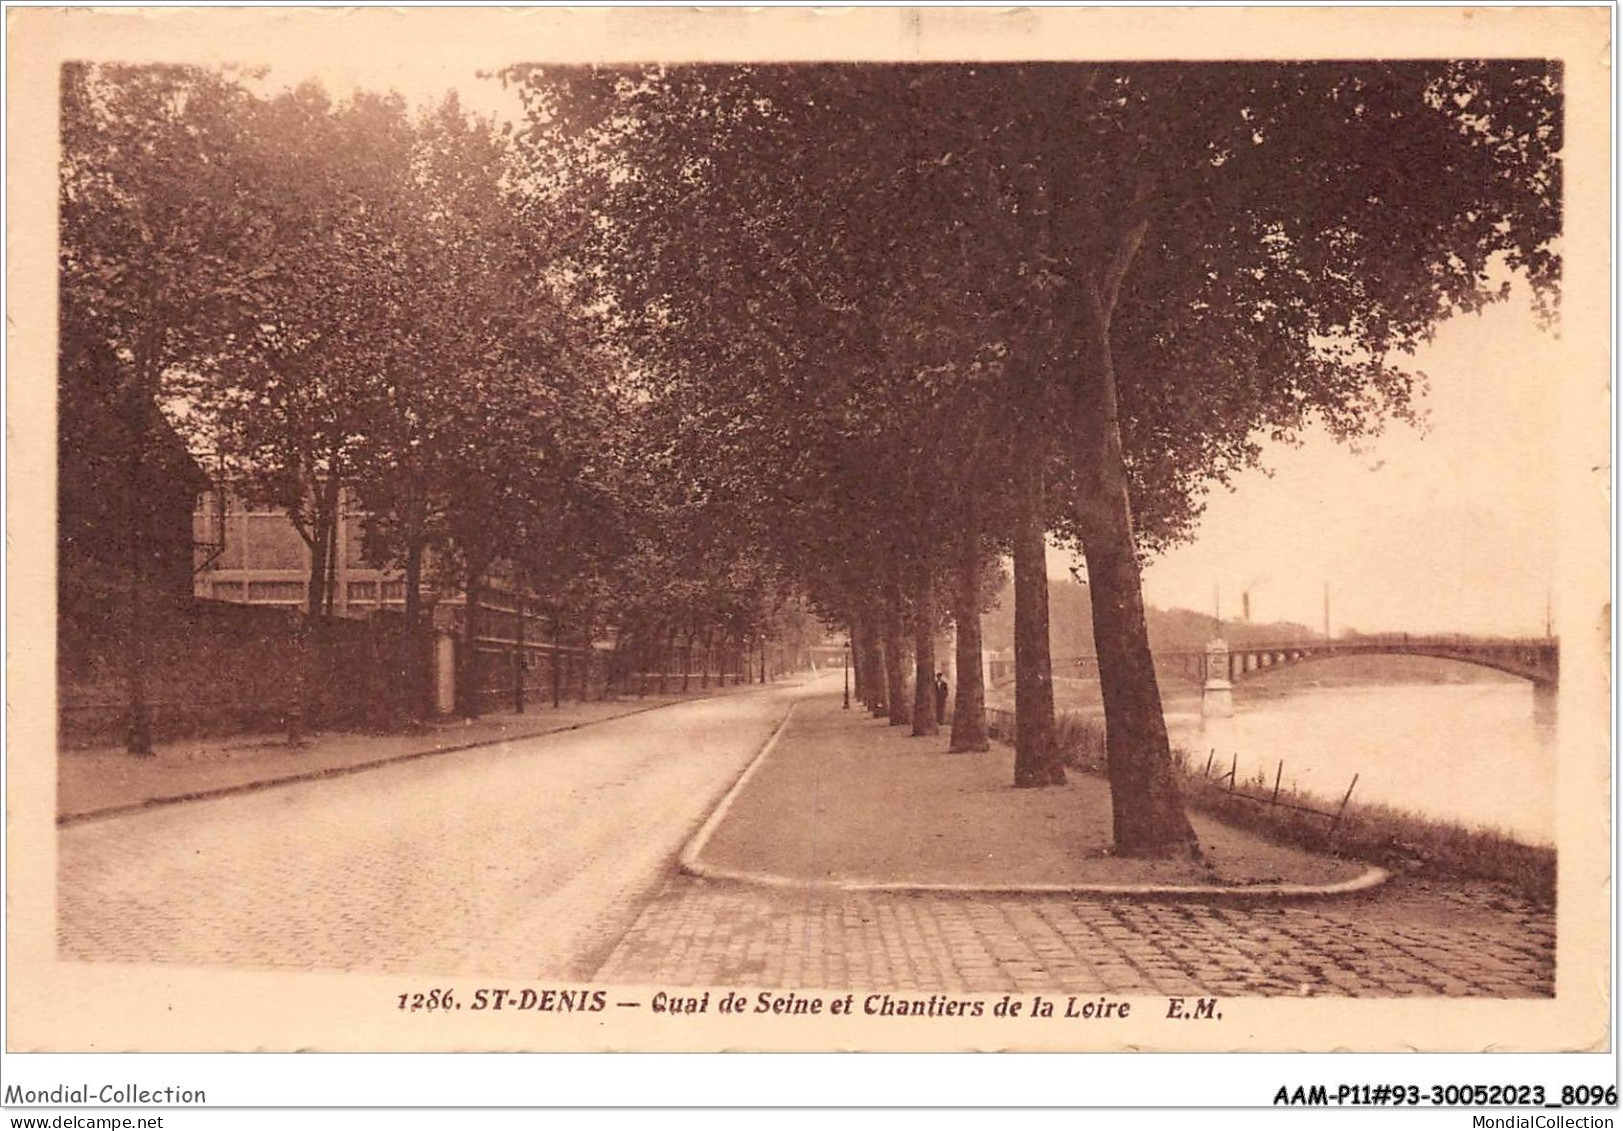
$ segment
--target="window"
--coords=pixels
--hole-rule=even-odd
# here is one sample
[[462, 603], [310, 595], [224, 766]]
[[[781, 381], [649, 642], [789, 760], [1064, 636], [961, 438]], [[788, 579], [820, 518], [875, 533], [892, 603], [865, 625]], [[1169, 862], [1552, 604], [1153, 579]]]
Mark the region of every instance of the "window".
[[347, 601], [352, 604], [361, 603], [375, 603], [377, 599], [377, 583], [373, 581], [350, 581], [347, 586]]
[[248, 586], [248, 601], [253, 602], [276, 603], [302, 603], [305, 599], [305, 583], [298, 581], [249, 581]]
[[390, 602], [397, 601], [404, 601], [405, 595], [405, 582], [396, 580], [383, 582], [381, 588], [382, 600]]
[[214, 581], [212, 585], [212, 595], [214, 599], [229, 601], [243, 601], [243, 583], [239, 581]]

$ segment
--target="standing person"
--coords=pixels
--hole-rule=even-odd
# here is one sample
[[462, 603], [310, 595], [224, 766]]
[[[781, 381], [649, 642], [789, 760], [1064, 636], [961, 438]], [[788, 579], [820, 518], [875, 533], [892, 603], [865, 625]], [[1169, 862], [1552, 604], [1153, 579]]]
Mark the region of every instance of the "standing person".
[[946, 723], [946, 706], [949, 690], [947, 681], [943, 673], [938, 671], [935, 676], [934, 688], [936, 721], [939, 726]]

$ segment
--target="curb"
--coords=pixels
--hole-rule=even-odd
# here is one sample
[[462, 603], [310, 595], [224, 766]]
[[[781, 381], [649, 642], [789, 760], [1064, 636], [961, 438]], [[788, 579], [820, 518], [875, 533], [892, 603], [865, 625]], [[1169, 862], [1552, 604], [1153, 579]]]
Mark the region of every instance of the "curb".
[[287, 776], [246, 782], [96, 809], [58, 815], [54, 821], [59, 828], [99, 819], [127, 815], [182, 803], [214, 799], [353, 774], [388, 766], [435, 756], [569, 732], [669, 707], [705, 700], [712, 697], [697, 697], [645, 706], [596, 719], [539, 730], [386, 756], [368, 761], [301, 772]]
[[1333, 884], [1179, 885], [1127, 884], [965, 884], [847, 880], [806, 880], [769, 873], [724, 869], [684, 861], [684, 871], [706, 880], [782, 890], [815, 891], [843, 894], [870, 893], [963, 896], [995, 895], [1018, 896], [1066, 896], [1120, 900], [1225, 903], [1301, 902], [1349, 896], [1373, 890], [1391, 878], [1387, 870], [1373, 866], [1357, 877]]
[[966, 884], [865, 880], [807, 880], [771, 873], [722, 868], [703, 863], [700, 857], [741, 791], [776, 746], [791, 720], [797, 699], [760, 750], [679, 855], [679, 872], [701, 879], [777, 890], [963, 896], [992, 895], [1069, 896], [1142, 901], [1158, 900], [1215, 903], [1292, 902], [1348, 896], [1371, 891], [1391, 878], [1387, 870], [1372, 866], [1351, 879], [1331, 884], [1183, 885], [1125, 884]]
[[[782, 719], [740, 776], [723, 796], [698, 830], [683, 848], [678, 859], [678, 867], [681, 872], [703, 878], [724, 878], [700, 863], [698, 858], [738, 796], [770, 752], [774, 749], [788, 725], [799, 700], [791, 702]], [[786, 878], [785, 883], [793, 883]]]

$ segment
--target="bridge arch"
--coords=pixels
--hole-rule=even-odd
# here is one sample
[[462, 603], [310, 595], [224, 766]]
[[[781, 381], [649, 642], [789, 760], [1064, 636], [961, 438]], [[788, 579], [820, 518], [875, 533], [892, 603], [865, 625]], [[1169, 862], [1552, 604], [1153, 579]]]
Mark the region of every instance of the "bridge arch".
[[1358, 655], [1402, 655], [1426, 657], [1495, 670], [1542, 686], [1554, 686], [1559, 680], [1559, 649], [1553, 640], [1525, 641], [1485, 641], [1456, 638], [1410, 638], [1363, 639], [1290, 645], [1243, 645], [1229, 648], [1227, 661], [1229, 681], [1235, 682], [1278, 668], [1311, 661]]
[[[1158, 677], [1199, 683], [1225, 675], [1231, 684], [1276, 668], [1350, 655], [1407, 655], [1434, 658], [1498, 671], [1552, 689], [1559, 681], [1559, 643], [1553, 639], [1515, 640], [1456, 637], [1395, 636], [1329, 641], [1247, 644], [1221, 647], [1217, 650], [1161, 650], [1153, 653]], [[1097, 654], [1054, 659], [1054, 676], [1099, 677]]]

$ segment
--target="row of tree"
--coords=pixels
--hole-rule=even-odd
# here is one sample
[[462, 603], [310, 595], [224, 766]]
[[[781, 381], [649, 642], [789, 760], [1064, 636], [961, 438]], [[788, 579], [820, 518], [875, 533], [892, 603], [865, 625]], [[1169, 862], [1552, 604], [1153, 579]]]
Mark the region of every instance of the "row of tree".
[[[308, 614], [331, 613], [340, 511], [354, 505], [364, 514], [367, 557], [404, 575], [399, 702], [409, 721], [427, 701], [421, 631], [426, 599], [444, 588], [466, 594], [463, 655], [473, 676], [482, 592], [496, 569], [548, 619], [551, 641], [589, 654], [605, 630], [617, 638], [610, 678], [634, 664], [665, 669], [678, 634], [742, 665], [744, 652], [795, 612], [787, 586], [763, 555], [695, 520], [706, 509], [660, 472], [660, 412], [624, 380], [616, 360], [562, 304], [555, 229], [527, 222], [513, 149], [493, 123], [465, 115], [454, 98], [416, 114], [400, 98], [360, 94], [336, 103], [315, 85], [275, 94], [255, 93], [255, 77], [194, 68], [71, 64], [62, 73], [60, 365], [126, 424], [127, 474], [135, 494], [156, 475], [155, 404], [163, 406], [233, 494], [286, 511], [309, 551]], [[149, 529], [128, 523], [132, 750], [151, 751], [144, 687]], [[478, 710], [478, 680], [460, 678], [463, 711]]]
[[1352, 437], [1408, 412], [1418, 376], [1403, 362], [1442, 319], [1504, 296], [1509, 272], [1522, 272], [1548, 314], [1559, 268], [1561, 107], [1559, 67], [1540, 61], [1362, 64], [515, 67], [499, 76], [522, 98], [523, 118], [500, 129], [447, 105], [416, 119], [396, 100], [358, 96], [335, 107], [313, 89], [262, 99], [228, 77], [191, 71], [79, 69], [64, 86], [64, 329], [114, 346], [131, 387], [151, 396], [172, 380], [253, 490], [296, 513], [316, 561], [341, 484], [361, 497], [375, 553], [404, 567], [411, 592], [428, 547], [457, 566], [470, 594], [499, 557], [582, 611], [583, 640], [611, 615], [655, 653], [710, 631], [751, 634], [792, 591], [850, 633], [861, 695], [918, 734], [933, 734], [934, 640], [952, 622], [959, 649], [952, 749], [985, 747], [978, 620], [1005, 559], [1014, 561], [1018, 787], [1063, 780], [1054, 741], [1046, 582], [1049, 538], [1073, 544], [1085, 559], [1106, 716], [1116, 847], [1126, 854], [1189, 854], [1196, 846], [1179, 798], [1144, 621], [1140, 562], [1193, 528], [1205, 493], [1314, 420]]
[[[1144, 621], [1140, 560], [1191, 529], [1205, 492], [1314, 419], [1349, 437], [1409, 412], [1416, 376], [1402, 362], [1443, 318], [1500, 297], [1506, 272], [1522, 271], [1547, 311], [1558, 276], [1560, 72], [1545, 62], [1400, 64], [712, 66], [507, 70], [528, 111], [516, 142], [539, 190], [530, 208], [584, 207], [577, 300], [634, 359], [640, 383], [676, 413], [681, 460], [796, 575], [829, 620], [849, 626], [862, 694], [922, 735], [936, 728], [928, 699], [936, 631], [950, 615], [960, 648], [953, 750], [983, 747], [978, 619], [997, 560], [1013, 556], [1018, 787], [1059, 782], [1047, 626], [1046, 535], [1068, 539], [1084, 556], [1102, 675], [1116, 846], [1123, 853], [1172, 854], [1196, 851], [1178, 794]], [[911, 710], [903, 698], [908, 653], [916, 673]]]

